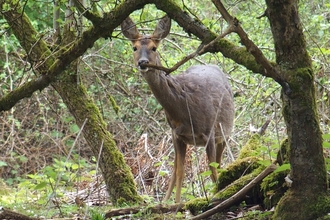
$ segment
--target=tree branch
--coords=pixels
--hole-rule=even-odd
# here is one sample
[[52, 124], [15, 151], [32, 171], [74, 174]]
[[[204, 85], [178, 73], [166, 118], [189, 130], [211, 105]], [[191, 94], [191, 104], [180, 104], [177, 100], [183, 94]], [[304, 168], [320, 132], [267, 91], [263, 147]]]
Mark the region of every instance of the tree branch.
[[[201, 23], [191, 17], [184, 11], [172, 0], [167, 1], [161, 0], [153, 0], [153, 1], [157, 8], [164, 11], [184, 29], [188, 34], [192, 34], [196, 36], [201, 40], [203, 44], [207, 44], [213, 40], [218, 36], [210, 30]], [[265, 70], [246, 49], [245, 47], [241, 47], [237, 46], [226, 39], [222, 38], [211, 47], [207, 48], [204, 53], [208, 52], [213, 53], [221, 52], [224, 56], [231, 59], [237, 63], [243, 65], [248, 69], [255, 73], [259, 73], [264, 74]]]
[[[65, 49], [65, 51], [57, 51], [57, 54], [51, 52], [44, 40], [40, 38], [25, 13], [21, 11], [21, 6], [18, 1], [17, 5], [12, 3], [10, 9], [6, 11], [1, 11], [1, 13], [6, 19], [18, 40], [28, 55], [28, 59], [34, 68], [34, 71], [43, 76], [35, 78], [0, 98], [0, 112], [11, 109], [17, 102], [24, 98], [29, 97], [37, 90], [42, 90], [55, 80], [70, 63], [85, 53], [87, 49], [92, 47], [95, 41], [102, 37], [107, 37], [111, 36], [112, 32], [130, 13], [136, 9], [143, 7], [149, 1], [145, 0], [136, 1], [130, 0], [132, 1], [125, 1], [110, 12], [105, 14], [103, 18], [88, 30], [83, 33], [81, 38]], [[0, 0], [0, 7], [2, 7], [8, 1], [4, 0]]]
[[247, 192], [249, 191], [257, 184], [268, 175], [274, 171], [277, 167], [275, 164], [271, 164], [254, 179], [247, 185], [240, 190], [232, 196], [218, 205], [211, 209], [203, 213], [192, 218], [190, 219], [195, 220], [204, 219], [217, 213], [224, 209], [225, 209], [231, 206], [236, 202], [245, 196], [246, 196]]
[[8, 219], [25, 220], [40, 220], [40, 218], [36, 218], [27, 216], [10, 210], [6, 208], [0, 207], [0, 219]]
[[243, 45], [246, 47], [247, 51], [251, 53], [254, 57], [257, 62], [266, 70], [260, 73], [263, 75], [272, 78], [282, 86], [286, 92], [290, 93], [291, 89], [290, 89], [288, 84], [281, 75], [280, 71], [278, 71], [275, 67], [276, 64], [271, 64], [263, 54], [261, 50], [251, 41], [246, 33], [241, 26], [238, 20], [229, 14], [220, 0], [212, 0], [212, 1], [218, 10], [230, 26], [234, 26], [235, 27], [234, 32], [236, 32], [239, 36]]
[[[104, 14], [103, 18], [85, 16], [92, 20], [93, 26], [83, 33], [81, 37], [71, 45], [62, 51], [57, 51], [56, 54], [49, 50], [48, 45], [38, 35], [28, 18], [25, 14], [21, 12], [21, 7], [18, 3], [12, 6], [8, 11], [0, 11], [11, 27], [16, 37], [24, 49], [28, 54], [28, 59], [33, 67], [35, 72], [41, 75], [47, 75], [40, 78], [33, 79], [28, 83], [23, 84], [22, 86], [0, 98], [0, 112], [11, 108], [20, 100], [24, 98], [29, 97], [37, 90], [41, 90], [48, 86], [52, 81], [56, 80], [57, 76], [73, 61], [85, 53], [87, 49], [92, 47], [95, 41], [101, 37], [108, 38], [116, 27], [133, 11], [141, 8], [146, 4], [153, 2], [157, 8], [165, 12], [181, 26], [182, 26], [187, 33], [192, 33], [202, 41], [202, 45], [207, 45], [213, 40], [218, 37], [200, 22], [195, 20], [184, 11], [172, 0], [128, 0], [125, 1], [109, 12]], [[220, 52], [225, 56], [244, 66], [248, 69], [256, 73], [267, 74], [264, 67], [256, 62], [255, 58], [243, 47], [236, 46], [224, 38], [212, 42], [212, 46], [204, 47], [202, 51], [197, 51], [199, 55], [205, 53], [209, 52], [213, 53]], [[0, 0], [0, 6], [8, 2], [5, 0]], [[281, 83], [281, 79], [274, 78]]]
[[176, 70], [182, 65], [191, 59], [206, 52], [207, 51], [216, 44], [218, 40], [233, 32], [233, 26], [229, 26], [225, 31], [209, 43], [206, 45], [201, 44], [196, 50], [196, 51], [190, 54], [185, 57], [180, 61], [176, 63], [173, 67], [169, 68], [168, 68], [161, 66], [150, 64], [141, 64], [141, 67], [148, 67], [164, 71], [168, 75], [172, 72]]
[[82, 3], [81, 1], [77, 0], [73, 0], [74, 3], [79, 12], [86, 18], [94, 24], [95, 24], [99, 23], [102, 19], [102, 18], [98, 13], [94, 13], [86, 8]]
[[[154, 206], [147, 207], [130, 207], [126, 208], [114, 209], [105, 214], [105, 218], [107, 219], [112, 217], [126, 215], [140, 213], [138, 212], [147, 213], [161, 213], [176, 212], [183, 211], [184, 204], [181, 203], [179, 204], [168, 205], [158, 204]], [[146, 208], [145, 209], [141, 211], [142, 208]]]

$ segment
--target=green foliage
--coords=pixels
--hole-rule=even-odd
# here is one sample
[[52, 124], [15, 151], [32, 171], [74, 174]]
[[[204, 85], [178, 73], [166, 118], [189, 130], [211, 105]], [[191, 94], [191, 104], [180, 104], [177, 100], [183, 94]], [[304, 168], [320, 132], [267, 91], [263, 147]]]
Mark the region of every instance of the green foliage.
[[[75, 160], [68, 160], [65, 158], [58, 159], [54, 158], [54, 164], [45, 167], [36, 174], [27, 174], [25, 179], [20, 179], [16, 189], [5, 195], [2, 195], [0, 199], [0, 204], [7, 207], [15, 207], [20, 210], [21, 208], [31, 210], [37, 209], [46, 204], [50, 204], [56, 201], [61, 205], [61, 209], [67, 211], [67, 213], [77, 212], [77, 208], [76, 205], [66, 205], [63, 203], [66, 199], [65, 192], [72, 189], [77, 182], [86, 181], [92, 181], [91, 176], [95, 174], [95, 165], [87, 163], [87, 161], [83, 159]], [[84, 172], [84, 176], [80, 175]], [[47, 214], [53, 214], [51, 212]], [[95, 212], [95, 216], [97, 216]]]
[[91, 210], [90, 213], [91, 220], [105, 220], [105, 216], [104, 213], [101, 212], [96, 210]]

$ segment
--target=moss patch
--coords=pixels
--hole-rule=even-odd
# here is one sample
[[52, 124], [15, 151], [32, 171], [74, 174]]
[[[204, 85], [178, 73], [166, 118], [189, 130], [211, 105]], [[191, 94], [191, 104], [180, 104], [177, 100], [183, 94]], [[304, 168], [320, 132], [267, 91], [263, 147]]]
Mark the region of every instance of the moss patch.
[[204, 198], [196, 198], [186, 203], [184, 209], [188, 210], [194, 215], [200, 214], [202, 212], [206, 211], [209, 206], [209, 201], [208, 201]]

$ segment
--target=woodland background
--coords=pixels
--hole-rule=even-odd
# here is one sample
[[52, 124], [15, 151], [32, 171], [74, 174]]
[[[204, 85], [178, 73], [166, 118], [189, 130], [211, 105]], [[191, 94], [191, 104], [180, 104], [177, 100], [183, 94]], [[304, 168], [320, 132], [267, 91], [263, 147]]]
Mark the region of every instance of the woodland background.
[[[107, 196], [102, 183], [102, 177], [98, 172], [98, 160], [87, 146], [73, 117], [52, 87], [48, 87], [33, 94], [31, 98], [24, 99], [9, 111], [0, 113], [0, 169], [1, 175], [0, 204], [26, 214], [50, 217], [55, 216], [91, 215], [102, 212], [103, 207], [80, 208], [81, 204], [96, 205], [107, 204]], [[78, 75], [99, 108], [109, 131], [113, 134], [117, 145], [131, 169], [138, 187], [139, 194], [148, 202], [159, 202], [165, 191], [173, 159], [170, 130], [165, 120], [164, 113], [133, 64], [130, 42], [123, 38], [119, 27], [110, 39], [99, 39], [78, 61]], [[231, 148], [226, 149], [222, 166], [231, 163], [247, 140], [269, 119], [270, 123], [262, 140], [263, 147], [257, 150], [269, 162], [275, 158], [280, 144], [287, 134], [281, 113], [280, 86], [270, 79], [254, 74], [219, 54], [208, 54], [192, 59], [178, 70], [182, 70], [193, 64], [208, 63], [219, 65], [227, 75], [231, 83], [235, 97], [236, 114], [234, 131], [230, 141]], [[313, 61], [320, 126], [324, 134], [329, 134], [330, 61], [330, 4], [325, 1], [304, 0], [299, 3], [300, 17], [302, 21], [308, 49]], [[29, 64], [25, 59], [21, 47], [8, 26], [4, 18], [0, 17], [0, 97], [26, 82], [34, 75]], [[230, 13], [238, 18], [250, 38], [263, 52], [269, 60], [275, 60], [272, 37], [267, 19], [260, 16], [264, 13], [265, 4], [258, 1], [227, 1], [226, 6]], [[188, 148], [187, 169], [183, 197], [187, 200], [204, 195], [211, 187], [211, 182], [207, 178], [207, 166], [204, 148]], [[201, 42], [186, 33], [172, 20], [171, 33], [159, 49], [164, 65], [170, 67], [183, 57], [195, 51]], [[52, 34], [53, 5], [51, 1], [24, 1], [24, 11], [30, 18], [34, 26], [45, 39]], [[189, 4], [190, 13], [196, 16], [217, 33], [222, 33], [226, 26], [225, 21], [219, 19], [219, 14], [210, 1], [182, 1], [183, 4]], [[165, 15], [152, 5], [146, 5], [142, 10], [136, 11], [130, 16], [136, 21], [140, 21], [139, 28], [147, 33], [153, 30], [156, 24], [155, 19]], [[109, 11], [118, 1], [98, 1], [98, 10]], [[239, 45], [239, 38], [232, 34], [226, 37]], [[329, 147], [329, 143], [325, 140], [324, 147]]]

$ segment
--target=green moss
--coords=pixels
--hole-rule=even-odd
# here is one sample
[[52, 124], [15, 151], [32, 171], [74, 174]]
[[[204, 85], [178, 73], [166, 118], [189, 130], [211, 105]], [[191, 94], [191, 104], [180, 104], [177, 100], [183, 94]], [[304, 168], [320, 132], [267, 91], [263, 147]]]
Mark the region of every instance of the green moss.
[[209, 201], [206, 200], [208, 199], [202, 198], [198, 198], [191, 200], [186, 203], [184, 209], [188, 210], [194, 215], [196, 215], [202, 212], [206, 211], [209, 206]]
[[306, 67], [307, 68], [302, 68], [290, 70], [286, 70], [286, 74], [288, 82], [292, 91], [297, 92], [302, 90], [303, 94], [310, 90], [310, 88], [306, 88], [306, 86], [311, 86], [313, 83], [313, 72], [310, 68]]
[[289, 159], [290, 151], [289, 142], [288, 138], [287, 138], [283, 140], [280, 145], [280, 149], [277, 155], [277, 160], [276, 160], [279, 165], [280, 165], [284, 164], [289, 163]]
[[[263, 179], [262, 183], [261, 184], [261, 191], [264, 197], [264, 202], [263, 200], [264, 206], [268, 209], [270, 209], [276, 205], [283, 196], [288, 189], [288, 187], [286, 183], [284, 178], [290, 173], [290, 170], [283, 170], [285, 171], [275, 172], [271, 173], [270, 175]], [[284, 139], [281, 143], [280, 151], [278, 152], [277, 157], [277, 161], [280, 165], [289, 163], [289, 143], [288, 139]]]
[[[288, 191], [285, 195], [280, 201], [279, 205], [278, 205], [272, 218], [273, 220], [282, 219], [284, 220], [289, 219], [317, 219], [326, 215], [330, 210], [330, 197], [328, 193], [316, 193], [311, 190], [310, 192], [300, 193], [293, 193], [292, 191]], [[298, 203], [300, 207], [298, 210], [296, 207]]]
[[113, 108], [117, 115], [118, 115], [119, 111], [120, 111], [120, 107], [119, 107], [114, 99], [111, 95], [109, 95], [109, 99]]
[[285, 171], [278, 172], [274, 172], [265, 178], [263, 180], [261, 184], [261, 193], [263, 194], [264, 198], [263, 205], [268, 209], [270, 209], [276, 205], [284, 194], [288, 189], [284, 179], [288, 174], [290, 172], [289, 170], [285, 170]]
[[[99, 110], [90, 97], [88, 96], [86, 88], [82, 85], [77, 85], [76, 76], [72, 75], [68, 72], [65, 72], [61, 78], [61, 80], [53, 85], [59, 93], [75, 118], [80, 128], [85, 123], [83, 130], [83, 134], [90, 147], [94, 155], [98, 158], [101, 171], [105, 181], [110, 197], [112, 203], [117, 206], [123, 206], [135, 204], [142, 202], [142, 198], [137, 193], [133, 176], [122, 155], [118, 149], [110, 133], [106, 129], [106, 125]], [[100, 149], [102, 149], [102, 153], [100, 155]]]
[[[236, 180], [226, 187], [214, 195], [213, 200], [225, 200], [227, 199], [236, 193], [245, 186], [258, 175], [267, 167], [259, 163], [259, 167], [255, 169], [250, 173], [243, 176]], [[251, 191], [248, 196], [254, 199], [258, 200], [259, 197], [260, 199], [259, 187], [257, 184], [256, 188]]]
[[260, 136], [259, 134], [255, 134], [251, 136], [251, 137], [245, 145], [240, 151], [240, 153], [238, 157], [238, 159], [241, 159], [252, 156], [255, 156], [255, 150], [261, 147], [260, 140]]
[[220, 170], [216, 187], [216, 191], [218, 191], [222, 189], [234, 181], [238, 179], [242, 176], [251, 173], [255, 169], [257, 169], [260, 165], [258, 162], [262, 160], [256, 157], [246, 157], [248, 158], [238, 159], [236, 160], [232, 163], [224, 170]]

